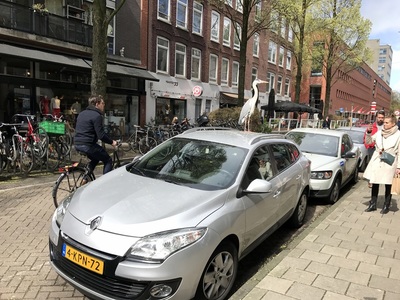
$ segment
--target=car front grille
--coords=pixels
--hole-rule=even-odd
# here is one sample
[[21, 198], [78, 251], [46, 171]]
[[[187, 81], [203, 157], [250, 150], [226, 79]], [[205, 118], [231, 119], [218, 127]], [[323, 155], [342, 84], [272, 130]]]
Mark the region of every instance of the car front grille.
[[96, 274], [77, 265], [61, 256], [61, 252], [52, 244], [50, 244], [52, 257], [52, 260], [55, 266], [70, 278], [82, 285], [105, 296], [115, 299], [140, 299], [150, 282], [137, 282], [125, 280], [116, 277], [104, 276]]

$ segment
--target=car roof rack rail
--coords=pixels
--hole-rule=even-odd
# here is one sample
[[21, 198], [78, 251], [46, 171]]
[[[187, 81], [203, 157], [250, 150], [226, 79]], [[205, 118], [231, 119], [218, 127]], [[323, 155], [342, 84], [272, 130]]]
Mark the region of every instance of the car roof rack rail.
[[238, 129], [231, 128], [227, 127], [210, 127], [206, 126], [208, 127], [197, 127], [191, 128], [182, 132], [181, 134], [185, 134], [200, 131], [217, 131], [221, 130], [230, 131], [238, 131]]
[[263, 140], [270, 139], [285, 139], [285, 136], [282, 134], [262, 134], [264, 135], [256, 136], [250, 143], [251, 145]]

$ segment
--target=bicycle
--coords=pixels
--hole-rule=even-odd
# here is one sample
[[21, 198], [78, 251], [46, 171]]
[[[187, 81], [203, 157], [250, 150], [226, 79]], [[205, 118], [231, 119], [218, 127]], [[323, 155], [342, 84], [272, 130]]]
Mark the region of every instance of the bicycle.
[[13, 124], [1, 123], [0, 128], [4, 126], [9, 128], [5, 130], [0, 130], [1, 141], [0, 152], [0, 167], [2, 171], [12, 165], [15, 171], [19, 166], [21, 172], [27, 174], [32, 170], [34, 163], [34, 159], [33, 150], [31, 144], [26, 141], [26, 138], [20, 135], [16, 127], [22, 124]]
[[157, 144], [156, 140], [152, 137], [150, 135], [150, 127], [147, 126], [146, 131], [139, 126], [138, 125], [134, 125], [135, 131], [131, 135], [126, 142], [123, 143], [122, 148], [123, 151], [126, 151], [138, 149], [141, 154], [145, 154], [146, 153], [150, 150], [154, 148]]
[[113, 140], [121, 140], [122, 138], [122, 134], [121, 130], [117, 124], [113, 122], [109, 122], [109, 124], [104, 126], [105, 133]]
[[[89, 162], [83, 164], [82, 161], [88, 157], [85, 153], [79, 152], [81, 156], [79, 162], [75, 162], [70, 165], [65, 166], [60, 169], [61, 173], [53, 187], [52, 194], [54, 206], [58, 208], [60, 201], [76, 190], [80, 187], [96, 179], [95, 175], [89, 167]], [[118, 152], [121, 145], [121, 141], [117, 140], [117, 145], [113, 150], [113, 154], [112, 158], [113, 164], [113, 169], [118, 168], [123, 165], [120, 160]]]

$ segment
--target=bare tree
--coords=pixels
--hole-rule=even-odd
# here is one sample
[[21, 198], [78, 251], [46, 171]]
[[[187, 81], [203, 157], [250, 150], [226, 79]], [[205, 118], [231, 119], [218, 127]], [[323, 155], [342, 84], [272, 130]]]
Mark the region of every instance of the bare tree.
[[107, 48], [108, 26], [114, 17], [127, 0], [121, 0], [114, 11], [107, 10], [106, 4], [107, 0], [93, 0], [93, 33], [92, 56], [91, 90], [91, 95], [105, 95], [107, 87], [107, 55], [108, 51]]
[[209, 3], [217, 8], [233, 21], [234, 34], [236, 38], [238, 38], [240, 44], [239, 69], [238, 96], [238, 106], [242, 106], [244, 102], [245, 81], [247, 45], [250, 39], [255, 33], [259, 33], [272, 27], [278, 21], [271, 12], [272, 12], [275, 1], [257, 0], [237, 0], [240, 6], [234, 8], [229, 5], [226, 0], [210, 0]]

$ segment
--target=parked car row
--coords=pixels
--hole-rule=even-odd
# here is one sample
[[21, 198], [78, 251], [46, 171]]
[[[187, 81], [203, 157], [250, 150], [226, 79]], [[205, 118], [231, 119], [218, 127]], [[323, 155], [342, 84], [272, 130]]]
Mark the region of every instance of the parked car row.
[[326, 197], [331, 204], [338, 200], [340, 188], [350, 181], [357, 182], [360, 151], [346, 132], [320, 129], [294, 129], [285, 135], [278, 135], [246, 132], [224, 128], [198, 127], [187, 131], [166, 141], [130, 164], [113, 171], [80, 188], [66, 198], [56, 210], [52, 219], [50, 233], [50, 261], [56, 272], [72, 285], [90, 298], [101, 299], [195, 299], [223, 300], [228, 297], [235, 281], [239, 261], [284, 223], [299, 227], [304, 223], [309, 197]]

